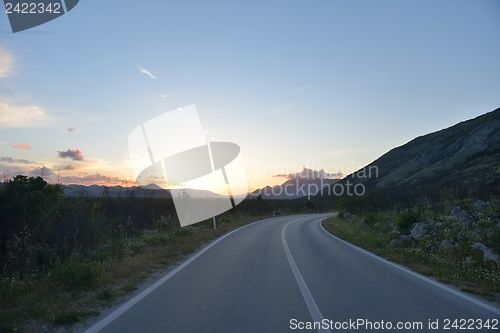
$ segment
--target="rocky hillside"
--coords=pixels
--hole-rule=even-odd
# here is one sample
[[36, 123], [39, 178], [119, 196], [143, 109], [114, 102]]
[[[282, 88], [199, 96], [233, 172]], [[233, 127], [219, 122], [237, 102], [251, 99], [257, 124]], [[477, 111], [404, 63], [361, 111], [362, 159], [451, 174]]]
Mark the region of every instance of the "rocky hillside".
[[369, 189], [384, 191], [406, 192], [411, 191], [415, 193], [446, 188], [452, 188], [456, 189], [460, 187], [476, 192], [489, 187], [498, 186], [500, 182], [500, 108], [493, 111], [467, 121], [462, 122], [446, 129], [419, 137], [402, 146], [393, 149], [373, 162], [366, 169], [376, 166], [378, 170], [378, 178], [374, 171], [370, 177], [360, 177], [363, 173], [352, 173], [341, 182], [345, 184], [348, 180], [353, 184], [362, 183]]

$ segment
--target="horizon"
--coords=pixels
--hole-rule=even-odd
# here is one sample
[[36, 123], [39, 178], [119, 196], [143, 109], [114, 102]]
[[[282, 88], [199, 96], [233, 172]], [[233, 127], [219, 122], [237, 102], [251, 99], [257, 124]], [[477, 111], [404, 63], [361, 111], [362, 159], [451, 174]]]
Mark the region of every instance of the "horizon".
[[[27, 176], [35, 178], [39, 177], [43, 179], [49, 184], [56, 184], [64, 186], [74, 186], [89, 187], [94, 186], [111, 188], [112, 187], [119, 187], [124, 189], [141, 188], [147, 188], [152, 185], [157, 187], [148, 189], [155, 190], [166, 190], [168, 191], [172, 189], [174, 190], [181, 189], [203, 191], [210, 192], [219, 195], [223, 196], [227, 196], [227, 194], [220, 193], [210, 190], [203, 188], [192, 188], [183, 186], [161, 187], [165, 184], [159, 183], [151, 182], [145, 185], [140, 185], [133, 183], [128, 184], [125, 180], [120, 184], [106, 185], [108, 184], [99, 184], [93, 183], [89, 184], [77, 183], [65, 183], [52, 179], [55, 177], [49, 177], [49, 179], [45, 179], [41, 176]], [[286, 180], [278, 184], [272, 185], [272, 187], [280, 186], [292, 180], [305, 179], [310, 179], [315, 180], [317, 179], [331, 181], [339, 181], [345, 178], [327, 178], [329, 177], [321, 178], [317, 176], [318, 175], [309, 177], [308, 175], [304, 176], [297, 173], [297, 177], [278, 177]], [[266, 185], [262, 187], [254, 189], [248, 188], [248, 194], [251, 194], [270, 186], [271, 185]], [[0, 178], [0, 184], [5, 183], [12, 180], [16, 175], [14, 175], [10, 178], [5, 178], [7, 177]], [[303, 171], [305, 168], [303, 166]], [[27, 175], [19, 174], [25, 176]]]

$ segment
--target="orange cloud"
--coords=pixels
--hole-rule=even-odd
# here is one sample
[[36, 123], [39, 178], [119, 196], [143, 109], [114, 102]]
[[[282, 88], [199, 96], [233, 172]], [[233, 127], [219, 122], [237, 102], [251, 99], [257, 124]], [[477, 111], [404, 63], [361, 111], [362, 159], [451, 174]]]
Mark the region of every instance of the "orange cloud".
[[19, 145], [12, 145], [13, 148], [18, 149], [27, 150], [31, 150], [31, 147], [29, 143], [23, 143]]

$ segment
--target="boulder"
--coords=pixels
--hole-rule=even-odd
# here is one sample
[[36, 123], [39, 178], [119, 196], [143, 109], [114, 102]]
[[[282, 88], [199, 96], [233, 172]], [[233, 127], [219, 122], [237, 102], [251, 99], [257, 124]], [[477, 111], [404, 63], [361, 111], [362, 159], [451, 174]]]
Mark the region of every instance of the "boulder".
[[467, 230], [468, 229], [474, 225], [475, 221], [472, 217], [467, 216], [462, 219], [462, 225], [463, 229]]
[[348, 219], [353, 215], [349, 212], [347, 211], [342, 214], [342, 218], [347, 219]]
[[426, 222], [425, 220], [425, 225], [432, 228], [436, 227], [438, 223], [434, 220], [431, 218], [427, 218]]
[[459, 219], [466, 217], [467, 214], [466, 213], [460, 206], [455, 206], [452, 210], [449, 216], [452, 218]]
[[478, 199], [473, 205], [473, 207], [479, 209], [484, 208], [488, 205], [486, 203]]
[[392, 240], [389, 244], [390, 248], [391, 246], [392, 248], [401, 246], [404, 243], [400, 240], [402, 239], [396, 239]]
[[423, 222], [419, 222], [414, 224], [413, 227], [410, 232], [411, 236], [416, 240], [419, 240], [425, 236], [426, 232], [426, 230]]
[[482, 251], [483, 253], [483, 260], [486, 261], [497, 261], [499, 260], [499, 256], [496, 254], [490, 249], [482, 243], [476, 243], [472, 245], [472, 249], [473, 249], [477, 251]]

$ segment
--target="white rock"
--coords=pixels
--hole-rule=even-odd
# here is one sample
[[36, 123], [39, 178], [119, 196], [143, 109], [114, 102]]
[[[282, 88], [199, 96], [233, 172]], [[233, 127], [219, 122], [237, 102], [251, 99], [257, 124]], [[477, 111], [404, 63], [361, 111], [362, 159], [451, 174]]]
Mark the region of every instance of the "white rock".
[[410, 232], [411, 236], [416, 240], [418, 240], [422, 238], [425, 234], [426, 232], [423, 222], [418, 222], [420, 223], [415, 223], [413, 227]]
[[476, 243], [472, 245], [472, 249], [479, 251], [482, 251], [484, 256], [483, 259], [485, 261], [497, 261], [499, 260], [499, 256], [493, 252], [493, 251], [483, 244], [481, 243]]

